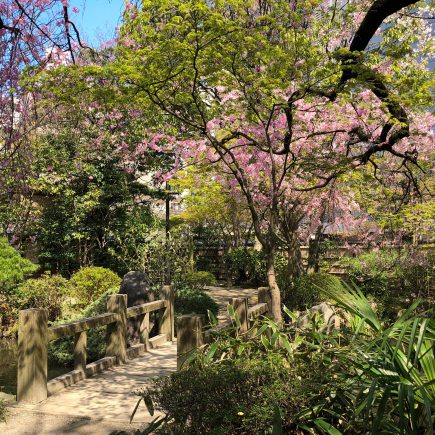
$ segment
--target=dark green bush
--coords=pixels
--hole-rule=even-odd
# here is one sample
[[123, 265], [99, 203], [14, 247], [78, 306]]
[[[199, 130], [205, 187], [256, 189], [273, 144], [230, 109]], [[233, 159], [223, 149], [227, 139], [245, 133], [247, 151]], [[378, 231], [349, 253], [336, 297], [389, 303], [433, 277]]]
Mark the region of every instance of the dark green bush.
[[312, 273], [314, 274], [304, 275], [296, 279], [293, 287], [285, 293], [285, 298], [283, 298], [283, 304], [288, 308], [292, 310], [304, 310], [313, 306], [325, 300], [325, 296], [321, 293], [320, 289], [329, 285], [333, 282], [339, 282], [338, 278], [326, 273]]
[[193, 314], [192, 313], [205, 315], [205, 319], [209, 319], [207, 314], [208, 310], [217, 316], [219, 307], [215, 301], [205, 292], [197, 289], [182, 288], [175, 291], [175, 315]]
[[227, 361], [218, 366], [212, 365], [207, 367], [195, 366], [156, 380], [152, 389], [149, 393], [150, 399], [174, 421], [170, 426], [171, 433], [184, 434], [206, 434], [263, 433], [272, 425], [274, 406], [282, 395], [276, 397], [275, 393], [282, 389], [286, 389], [288, 371], [282, 358], [271, 355], [270, 357], [260, 358], [251, 360]]
[[[71, 366], [73, 361], [74, 337], [65, 337], [49, 343], [48, 354], [50, 361], [60, 365]], [[106, 328], [101, 326], [100, 328], [94, 328], [88, 331], [87, 338], [88, 362], [95, 361], [105, 356], [105, 348], [106, 342], [105, 338]], [[107, 299], [108, 295], [117, 293], [119, 290], [118, 286], [108, 290], [103, 294], [99, 298], [84, 309], [78, 315], [56, 322], [62, 324], [101, 314], [107, 312]]]
[[232, 250], [226, 255], [224, 260], [236, 284], [248, 283], [254, 285], [258, 285], [265, 284], [266, 280], [266, 264], [265, 257], [262, 251], [258, 251], [251, 248], [240, 247]]
[[11, 246], [5, 238], [0, 237], [0, 291], [5, 293], [19, 283], [24, 280], [26, 276], [36, 271], [38, 267], [28, 260], [24, 258]]
[[81, 269], [71, 276], [70, 282], [74, 290], [75, 296], [79, 305], [84, 307], [96, 300], [109, 289], [115, 287], [119, 287], [121, 282], [121, 278], [109, 269], [101, 267], [87, 267]]

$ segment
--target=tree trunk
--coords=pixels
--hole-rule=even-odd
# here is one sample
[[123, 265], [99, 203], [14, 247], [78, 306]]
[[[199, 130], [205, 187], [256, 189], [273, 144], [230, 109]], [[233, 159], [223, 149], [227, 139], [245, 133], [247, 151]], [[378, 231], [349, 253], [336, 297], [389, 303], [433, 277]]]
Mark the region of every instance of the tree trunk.
[[266, 252], [267, 258], [267, 275], [268, 285], [270, 289], [271, 293], [272, 316], [275, 321], [281, 326], [283, 322], [281, 308], [281, 296], [279, 287], [276, 280], [276, 276], [274, 264], [274, 258], [275, 256], [273, 250], [269, 250], [271, 251]]
[[320, 266], [319, 267], [320, 247], [320, 239], [316, 234], [315, 238], [309, 240], [309, 248], [307, 266], [307, 274], [310, 274], [319, 272]]
[[287, 275], [289, 282], [293, 285], [295, 280], [301, 275], [302, 269], [302, 260], [300, 247], [300, 243], [296, 233], [295, 232], [287, 248]]

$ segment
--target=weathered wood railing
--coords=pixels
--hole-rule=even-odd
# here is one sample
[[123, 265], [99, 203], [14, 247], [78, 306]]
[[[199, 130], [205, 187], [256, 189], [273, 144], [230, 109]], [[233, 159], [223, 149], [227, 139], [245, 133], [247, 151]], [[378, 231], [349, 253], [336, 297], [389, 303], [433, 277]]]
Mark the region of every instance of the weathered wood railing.
[[[206, 343], [212, 343], [214, 335], [225, 329], [233, 326], [232, 320], [228, 320], [208, 330], [204, 330], [204, 319], [202, 315], [197, 315], [193, 314], [180, 316], [176, 318], [177, 334], [177, 367], [180, 368], [192, 350], [200, 347]], [[238, 332], [243, 333], [247, 331], [252, 323], [260, 316], [267, 316], [271, 311], [271, 301], [270, 288], [261, 286], [258, 290], [258, 303], [249, 308], [248, 303], [248, 298], [232, 298], [229, 302], [234, 308], [235, 313], [240, 321], [240, 325]]]
[[[127, 308], [127, 295], [120, 294], [110, 295], [107, 301], [107, 313], [61, 325], [48, 327], [47, 318], [47, 309], [31, 309], [20, 311], [19, 316], [18, 348], [17, 397], [18, 402], [39, 403], [59, 390], [116, 364], [125, 363], [127, 359], [141, 354], [145, 351], [163, 341], [172, 341], [174, 337], [174, 296], [171, 286], [163, 286], [161, 291], [159, 300]], [[64, 375], [47, 382], [47, 358], [49, 342], [65, 336], [74, 336], [74, 370]], [[87, 331], [91, 329], [106, 326], [106, 357], [87, 365]], [[141, 326], [140, 339], [141, 343], [127, 348], [127, 319], [135, 317], [145, 315]], [[156, 311], [160, 312], [158, 329], [159, 335], [149, 339], [149, 314]]]

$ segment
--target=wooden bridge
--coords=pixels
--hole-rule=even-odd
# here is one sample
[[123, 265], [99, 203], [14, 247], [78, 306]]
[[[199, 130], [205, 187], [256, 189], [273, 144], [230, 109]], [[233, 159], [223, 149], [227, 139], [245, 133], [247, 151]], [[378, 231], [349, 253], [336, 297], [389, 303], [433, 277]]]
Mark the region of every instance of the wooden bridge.
[[[8, 435], [19, 434], [108, 434], [114, 430], [128, 430], [145, 427], [154, 417], [150, 416], [145, 407], [139, 408], [135, 416], [133, 426], [129, 425], [130, 417], [138, 399], [134, 391], [146, 387], [153, 378], [170, 374], [180, 366], [189, 351], [213, 339], [213, 332], [231, 324], [230, 320], [225, 318], [226, 306], [231, 302], [240, 320], [242, 330], [246, 330], [250, 321], [268, 311], [270, 302], [268, 288], [252, 289], [233, 289], [213, 287], [208, 291], [220, 306], [219, 324], [215, 329], [204, 332], [202, 317], [195, 314], [174, 318], [174, 296], [171, 286], [163, 286], [159, 300], [127, 308], [127, 295], [110, 295], [107, 304], [107, 313], [67, 324], [48, 327], [46, 309], [21, 310], [19, 320], [18, 354], [17, 403], [11, 405], [9, 422], [0, 424], [0, 430], [4, 427]], [[47, 352], [48, 342], [70, 335], [74, 335], [74, 370], [52, 380], [47, 380]], [[106, 357], [87, 365], [87, 330], [106, 326]], [[143, 315], [140, 331], [140, 343], [128, 347], [127, 338], [127, 320]], [[150, 314], [155, 312], [158, 320], [158, 334], [150, 339]]]

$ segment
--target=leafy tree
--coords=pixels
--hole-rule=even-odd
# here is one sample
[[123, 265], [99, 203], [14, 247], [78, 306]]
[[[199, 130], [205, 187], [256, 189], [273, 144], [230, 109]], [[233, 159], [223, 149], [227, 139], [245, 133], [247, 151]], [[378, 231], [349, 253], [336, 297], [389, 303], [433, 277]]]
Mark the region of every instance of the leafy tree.
[[[167, 119], [164, 123], [149, 124], [140, 148], [174, 154], [176, 167], [162, 178], [167, 180], [178, 167], [177, 161], [213, 162], [232, 176], [232, 190], [242, 195], [250, 212], [255, 233], [267, 257], [267, 275], [273, 298], [273, 316], [281, 320], [280, 295], [274, 268], [274, 257], [280, 244], [282, 222], [289, 221], [284, 234], [293, 234], [301, 216], [310, 211], [312, 225], [318, 226], [324, 212], [321, 204], [340, 193], [340, 177], [349, 172], [358, 171], [366, 165], [405, 177], [409, 176], [409, 165], [418, 165], [416, 157], [431, 145], [430, 118], [422, 113], [430, 103], [427, 61], [431, 49], [425, 21], [418, 17], [426, 12], [414, 8], [415, 0], [378, 0], [371, 2], [350, 2], [340, 9], [337, 3], [314, 1], [290, 2], [279, 0], [266, 2], [182, 0], [172, 1], [143, 1], [140, 7], [129, 5], [112, 62], [81, 68], [59, 68], [45, 75], [45, 84], [59, 101], [77, 104], [84, 92], [90, 101], [110, 98], [118, 104], [125, 101], [151, 118]], [[379, 28], [382, 35], [372, 48], [368, 45]], [[70, 83], [76, 95], [65, 89], [65, 83]], [[323, 193], [309, 193], [324, 188]]]

